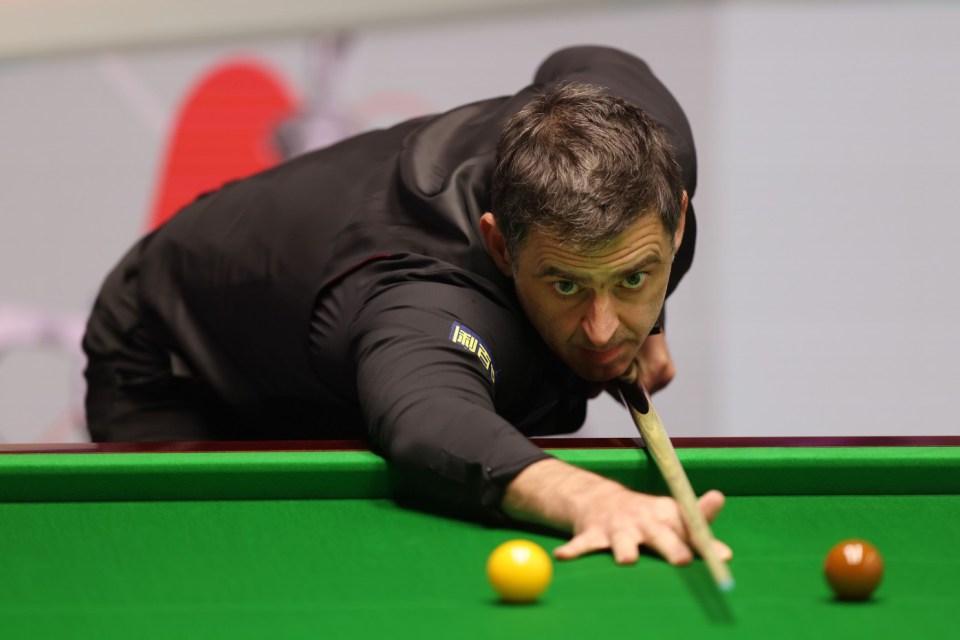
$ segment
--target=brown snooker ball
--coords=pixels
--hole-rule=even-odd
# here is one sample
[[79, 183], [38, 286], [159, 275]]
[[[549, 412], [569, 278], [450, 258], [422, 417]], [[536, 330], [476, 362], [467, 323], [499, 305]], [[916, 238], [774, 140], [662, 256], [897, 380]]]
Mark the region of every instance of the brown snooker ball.
[[869, 599], [881, 580], [884, 568], [883, 560], [877, 549], [867, 541], [856, 539], [850, 539], [838, 543], [830, 550], [825, 559], [824, 570], [827, 582], [840, 600], [861, 601]]

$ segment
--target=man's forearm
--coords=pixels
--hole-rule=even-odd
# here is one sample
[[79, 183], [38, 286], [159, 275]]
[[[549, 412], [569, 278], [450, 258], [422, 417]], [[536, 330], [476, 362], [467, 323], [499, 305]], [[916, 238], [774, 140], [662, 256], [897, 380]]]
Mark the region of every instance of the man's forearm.
[[546, 525], [563, 531], [572, 532], [578, 514], [583, 512], [589, 502], [599, 495], [612, 491], [623, 490], [622, 486], [610, 480], [556, 459], [549, 459], [536, 462], [522, 471], [508, 486], [502, 502], [502, 511], [515, 520]]

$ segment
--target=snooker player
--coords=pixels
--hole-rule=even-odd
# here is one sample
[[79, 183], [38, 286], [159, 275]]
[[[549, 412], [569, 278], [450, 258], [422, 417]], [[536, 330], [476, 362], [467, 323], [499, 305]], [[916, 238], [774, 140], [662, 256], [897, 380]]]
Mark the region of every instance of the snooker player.
[[[609, 548], [618, 562], [631, 563], [645, 544], [676, 565], [692, 559], [689, 539], [672, 498], [645, 495], [548, 456], [527, 437], [574, 431], [584, 422], [587, 399], [638, 363], [643, 386], [655, 390], [670, 382], [674, 369], [661, 328], [663, 303], [692, 261], [695, 223], [689, 201], [695, 188], [696, 166], [691, 131], [679, 105], [643, 62], [619, 50], [580, 46], [555, 53], [540, 66], [532, 85], [509, 97], [487, 100], [354, 137], [203, 195], [133, 247], [105, 280], [85, 334], [88, 428], [94, 441], [175, 441], [363, 437], [392, 464], [399, 478], [446, 505], [565, 530], [574, 537], [554, 552], [561, 559]], [[723, 495], [713, 490], [699, 500], [709, 521], [722, 507]], [[718, 541], [719, 554], [726, 560], [731, 550]]]

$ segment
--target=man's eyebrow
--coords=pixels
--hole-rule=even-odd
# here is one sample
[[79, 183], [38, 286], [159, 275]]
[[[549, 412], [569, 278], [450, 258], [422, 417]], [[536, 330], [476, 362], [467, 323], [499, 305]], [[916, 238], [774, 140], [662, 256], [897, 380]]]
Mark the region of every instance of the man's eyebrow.
[[564, 270], [553, 265], [547, 265], [536, 272], [536, 277], [540, 278], [555, 277], [564, 280], [581, 283], [586, 280], [582, 277]]
[[[546, 265], [536, 273], [534, 277], [542, 278], [554, 277], [580, 284], [588, 282], [589, 279], [582, 276], [565, 270], [554, 265]], [[646, 268], [663, 262], [660, 256], [655, 254], [650, 254], [627, 267], [616, 272], [614, 276], [618, 279], [634, 274]]]
[[617, 277], [624, 277], [638, 272], [655, 265], [662, 264], [663, 260], [658, 254], [649, 254], [632, 265], [617, 272]]

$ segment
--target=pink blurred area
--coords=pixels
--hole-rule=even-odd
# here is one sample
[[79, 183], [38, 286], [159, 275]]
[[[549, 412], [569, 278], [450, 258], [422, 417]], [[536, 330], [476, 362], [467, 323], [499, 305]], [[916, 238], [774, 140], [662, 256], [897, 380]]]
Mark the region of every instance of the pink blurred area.
[[210, 70], [197, 83], [183, 102], [170, 135], [165, 159], [157, 184], [154, 204], [147, 221], [147, 230], [155, 229], [202, 193], [217, 189], [226, 182], [250, 175], [275, 165], [282, 157], [270, 143], [274, 129], [293, 112], [295, 102], [282, 79], [263, 64], [253, 61], [229, 61]]

